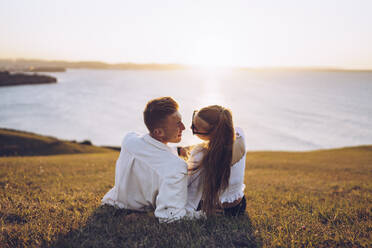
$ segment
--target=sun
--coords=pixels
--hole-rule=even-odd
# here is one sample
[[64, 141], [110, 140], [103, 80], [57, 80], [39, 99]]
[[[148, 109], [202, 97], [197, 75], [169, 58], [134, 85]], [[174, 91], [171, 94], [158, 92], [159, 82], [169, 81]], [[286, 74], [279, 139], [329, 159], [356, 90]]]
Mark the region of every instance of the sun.
[[189, 64], [206, 67], [231, 66], [233, 66], [233, 46], [232, 41], [226, 38], [221, 36], [210, 35], [208, 36], [200, 37], [191, 42], [190, 51], [185, 63]]

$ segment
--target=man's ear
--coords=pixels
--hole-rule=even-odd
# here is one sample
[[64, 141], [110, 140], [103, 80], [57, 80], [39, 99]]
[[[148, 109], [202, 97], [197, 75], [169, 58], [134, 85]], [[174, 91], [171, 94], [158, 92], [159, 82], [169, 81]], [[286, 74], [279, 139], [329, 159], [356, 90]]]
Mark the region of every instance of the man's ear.
[[153, 131], [154, 136], [160, 138], [164, 137], [165, 135], [165, 133], [163, 129], [161, 128], [155, 128]]

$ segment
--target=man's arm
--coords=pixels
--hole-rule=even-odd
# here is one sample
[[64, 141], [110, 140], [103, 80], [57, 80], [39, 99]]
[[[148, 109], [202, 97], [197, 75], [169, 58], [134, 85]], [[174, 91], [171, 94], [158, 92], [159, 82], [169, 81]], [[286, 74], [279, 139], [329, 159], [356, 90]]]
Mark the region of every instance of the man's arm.
[[160, 186], [158, 195], [156, 200], [156, 204], [155, 215], [161, 223], [168, 223], [185, 217], [192, 218], [199, 218], [201, 215], [201, 213], [191, 210], [186, 210], [187, 196], [187, 182], [186, 167], [185, 170], [181, 172], [163, 178]]

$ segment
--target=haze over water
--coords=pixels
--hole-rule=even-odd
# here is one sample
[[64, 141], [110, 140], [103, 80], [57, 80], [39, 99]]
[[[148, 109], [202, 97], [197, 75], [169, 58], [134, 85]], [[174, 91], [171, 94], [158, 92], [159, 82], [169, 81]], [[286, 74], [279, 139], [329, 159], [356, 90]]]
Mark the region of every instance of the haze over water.
[[124, 135], [129, 131], [146, 132], [142, 117], [143, 110], [148, 100], [161, 96], [172, 96], [178, 101], [186, 128], [183, 137], [182, 145], [194, 144], [201, 141], [191, 135], [190, 125], [193, 110], [212, 104], [218, 104], [232, 109], [235, 126], [241, 126], [245, 132], [248, 150], [309, 150], [359, 145], [372, 143], [372, 73], [368, 72], [271, 71], [255, 71], [187, 70], [161, 71], [89, 70], [69, 70], [64, 73], [51, 73], [59, 79], [57, 84], [31, 86], [0, 87], [0, 127], [24, 130], [70, 140], [91, 140], [94, 144], [119, 146]]

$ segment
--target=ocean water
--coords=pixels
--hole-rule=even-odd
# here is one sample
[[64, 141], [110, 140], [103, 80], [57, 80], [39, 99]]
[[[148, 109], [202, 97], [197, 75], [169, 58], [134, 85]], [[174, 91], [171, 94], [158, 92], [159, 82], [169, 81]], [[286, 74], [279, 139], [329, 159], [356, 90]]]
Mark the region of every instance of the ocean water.
[[162, 96], [172, 96], [178, 101], [186, 128], [181, 145], [188, 145], [200, 142], [197, 138], [192, 136], [190, 128], [192, 111], [212, 104], [217, 104], [230, 108], [233, 114], [234, 124], [245, 130], [247, 150], [311, 150], [368, 144], [372, 144], [372, 72], [327, 72], [305, 71], [257, 71], [191, 70], [158, 71], [146, 70], [142, 71], [110, 70], [82, 70], [69, 70], [64, 73], [49, 73], [58, 78], [58, 84], [6, 87], [0, 87], [0, 127], [24, 130], [65, 139], [81, 141], [87, 139], [98, 145], [110, 145], [119, 146], [124, 135], [129, 131], [146, 132], [142, 116], [143, 110], [148, 100]]

